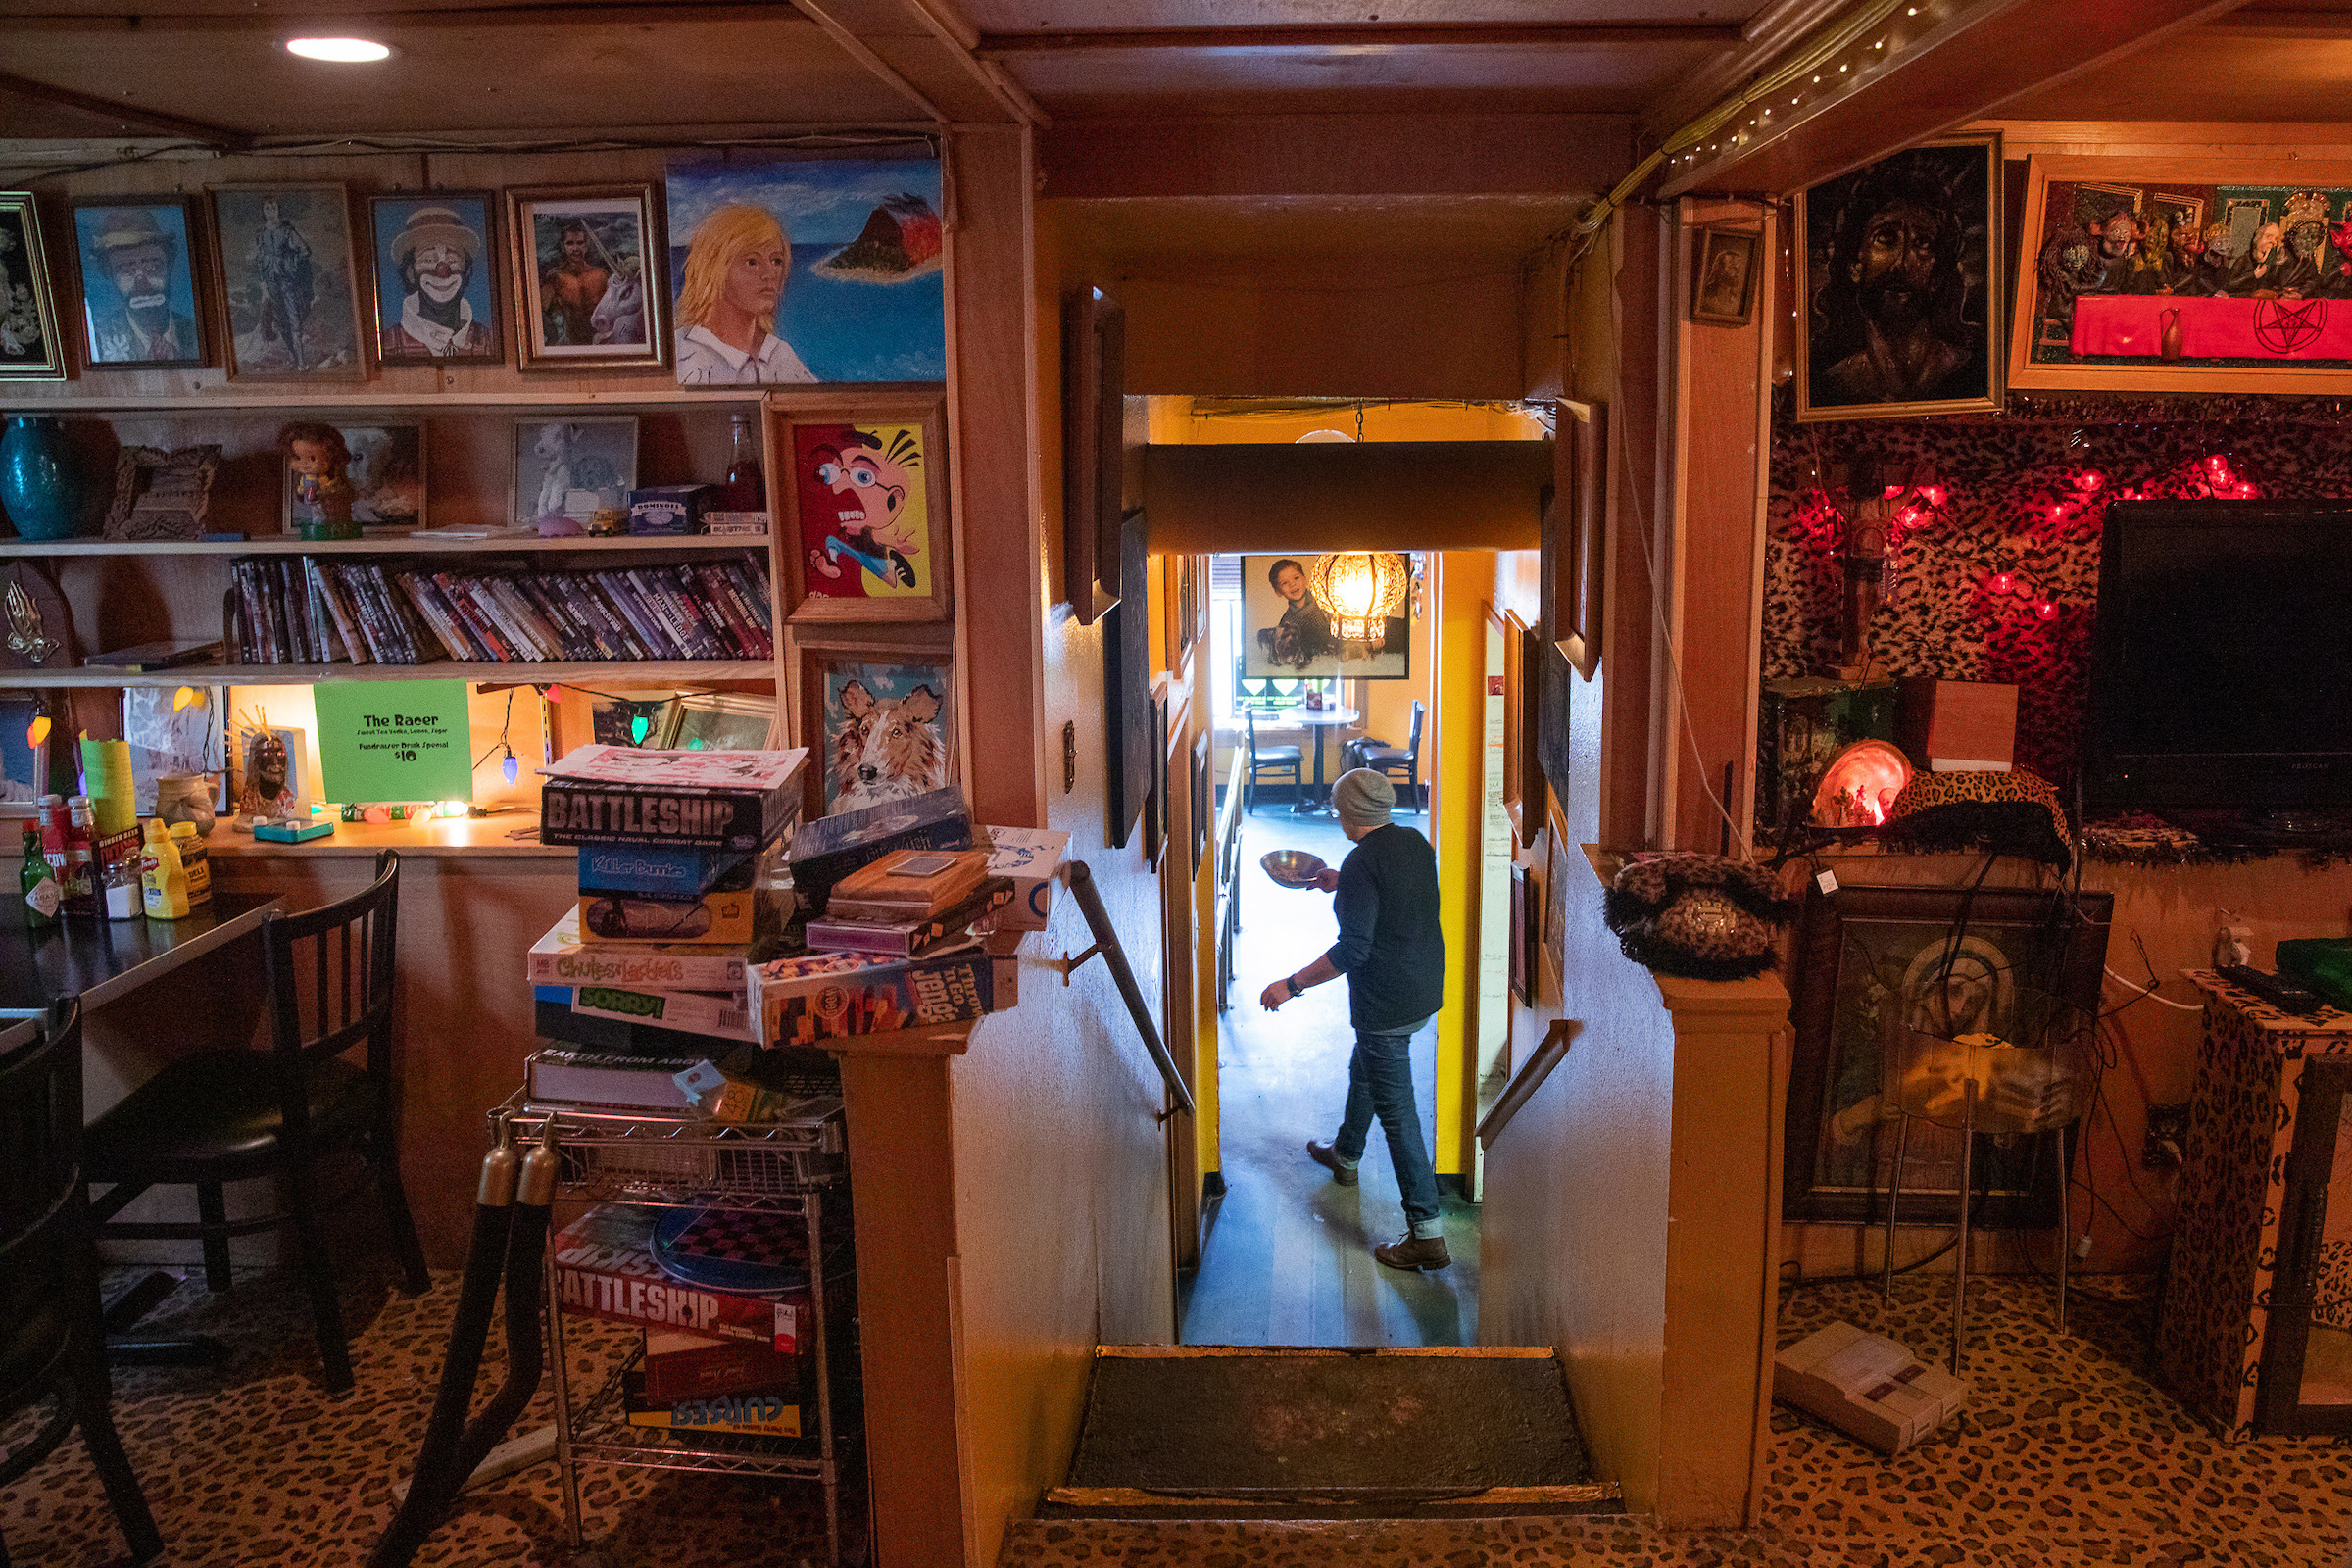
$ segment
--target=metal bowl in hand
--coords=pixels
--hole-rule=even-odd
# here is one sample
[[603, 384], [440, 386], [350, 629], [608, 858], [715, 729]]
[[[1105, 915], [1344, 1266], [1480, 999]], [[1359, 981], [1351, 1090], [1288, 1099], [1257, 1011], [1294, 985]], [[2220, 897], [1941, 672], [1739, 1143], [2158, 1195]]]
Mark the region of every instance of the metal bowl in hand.
[[1327, 862], [1313, 854], [1300, 851], [1279, 850], [1266, 853], [1260, 859], [1261, 866], [1275, 883], [1286, 888], [1304, 889], [1316, 887], [1316, 878], [1327, 868]]

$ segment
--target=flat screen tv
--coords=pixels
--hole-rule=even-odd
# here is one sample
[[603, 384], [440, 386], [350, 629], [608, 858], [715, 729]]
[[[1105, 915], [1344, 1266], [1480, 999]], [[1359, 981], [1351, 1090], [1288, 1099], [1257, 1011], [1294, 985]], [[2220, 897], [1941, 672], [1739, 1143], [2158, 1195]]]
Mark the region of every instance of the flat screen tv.
[[2304, 502], [2132, 501], [2111, 503], [2105, 515], [2083, 751], [2083, 796], [2092, 805], [2270, 809], [2352, 805], [2352, 500]]

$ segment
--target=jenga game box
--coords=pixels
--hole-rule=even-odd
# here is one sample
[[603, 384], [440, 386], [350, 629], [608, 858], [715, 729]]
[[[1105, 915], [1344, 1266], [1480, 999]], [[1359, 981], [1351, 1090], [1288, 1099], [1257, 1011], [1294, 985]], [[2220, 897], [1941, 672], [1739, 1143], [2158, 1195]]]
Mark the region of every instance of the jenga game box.
[[994, 958], [976, 941], [957, 948], [902, 959], [856, 952], [813, 953], [752, 966], [749, 972], [749, 1001], [763, 1043], [769, 1047], [814, 1045], [826, 1039], [884, 1033], [973, 1018], [1012, 1004], [1014, 958]]

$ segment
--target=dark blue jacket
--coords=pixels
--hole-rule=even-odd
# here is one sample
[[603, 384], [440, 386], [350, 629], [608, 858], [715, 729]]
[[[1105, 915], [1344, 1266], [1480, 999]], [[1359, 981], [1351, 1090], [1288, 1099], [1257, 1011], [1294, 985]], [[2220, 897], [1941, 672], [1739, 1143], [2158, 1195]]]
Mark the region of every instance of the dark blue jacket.
[[1439, 918], [1439, 887], [1434, 849], [1418, 832], [1391, 822], [1364, 836], [1341, 864], [1335, 906], [1340, 935], [1325, 956], [1333, 968], [1348, 976], [1351, 1025], [1360, 1032], [1386, 1033], [1411, 1029], [1436, 1012], [1442, 1004], [1446, 951]]

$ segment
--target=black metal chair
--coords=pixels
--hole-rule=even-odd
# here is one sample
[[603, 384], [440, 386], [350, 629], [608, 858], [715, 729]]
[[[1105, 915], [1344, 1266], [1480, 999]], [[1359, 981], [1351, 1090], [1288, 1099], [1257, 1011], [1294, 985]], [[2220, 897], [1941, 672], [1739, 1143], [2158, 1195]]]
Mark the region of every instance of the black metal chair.
[[1261, 775], [1288, 772], [1296, 799], [1303, 790], [1303, 751], [1298, 745], [1260, 746], [1256, 737], [1256, 709], [1244, 708], [1247, 748], [1244, 810], [1253, 814], [1257, 782]]
[[[391, 1029], [397, 922], [398, 856], [384, 851], [369, 888], [317, 910], [270, 916], [262, 931], [272, 1046], [267, 1053], [238, 1048], [200, 1050], [173, 1060], [89, 1126], [86, 1149], [87, 1177], [113, 1185], [91, 1211], [106, 1222], [153, 1185], [193, 1185], [200, 1220], [102, 1223], [103, 1237], [201, 1240], [209, 1290], [229, 1288], [229, 1238], [292, 1225], [311, 1298], [328, 1393], [346, 1393], [354, 1384], [333, 1267], [321, 1224], [320, 1157], [341, 1146], [356, 1149], [371, 1172], [410, 1295], [421, 1294], [431, 1283], [398, 1172]], [[276, 1176], [287, 1197], [283, 1210], [231, 1221], [225, 1215], [224, 1183]], [[364, 1047], [363, 1060], [345, 1059]]]
[[1377, 738], [1366, 736], [1348, 743], [1347, 756], [1350, 768], [1369, 768], [1393, 778], [1401, 773], [1406, 781], [1406, 791], [1415, 811], [1427, 812], [1418, 777], [1417, 758], [1422, 736], [1425, 707], [1419, 699], [1411, 704], [1410, 727], [1406, 746], [1399, 750]]
[[[160, 1553], [164, 1544], [111, 1415], [111, 1385], [82, 1161], [83, 1082], [79, 1001], [68, 997], [45, 1016], [0, 1033], [0, 1419], [48, 1400], [56, 1412], [19, 1446], [0, 1456], [0, 1488], [12, 1484], [58, 1447], [77, 1426], [135, 1561], [143, 1563]], [[0, 1540], [0, 1568], [10, 1562], [5, 1542]]]

